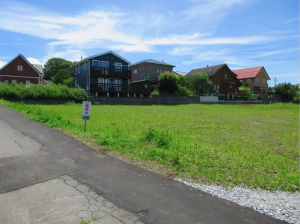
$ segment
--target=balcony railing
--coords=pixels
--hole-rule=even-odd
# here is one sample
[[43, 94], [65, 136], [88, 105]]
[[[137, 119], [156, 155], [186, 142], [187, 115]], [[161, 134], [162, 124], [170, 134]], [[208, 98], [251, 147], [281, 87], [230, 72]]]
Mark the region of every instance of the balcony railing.
[[101, 83], [97, 83], [95, 84], [91, 84], [91, 92], [94, 93], [96, 92], [101, 93], [105, 92], [114, 93], [124, 93], [137, 94], [150, 95], [153, 90], [152, 90], [150, 86], [148, 87], [150, 88], [144, 88], [144, 85], [140, 84], [141, 85], [131, 85], [115, 84]]
[[92, 77], [96, 77], [113, 78], [126, 79], [130, 79], [131, 77], [131, 71], [129, 70], [118, 69], [112, 68], [98, 67], [92, 66], [90, 70], [90, 73]]

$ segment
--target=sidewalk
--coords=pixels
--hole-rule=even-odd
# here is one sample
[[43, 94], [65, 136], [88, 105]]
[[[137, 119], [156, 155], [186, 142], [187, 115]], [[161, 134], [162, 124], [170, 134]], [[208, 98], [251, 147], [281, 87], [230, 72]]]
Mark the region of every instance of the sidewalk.
[[[86, 187], [89, 192], [94, 192], [97, 197], [107, 201], [121, 211], [119, 215], [115, 217], [111, 212], [105, 215], [113, 219], [102, 223], [114, 223], [115, 219], [119, 222], [126, 223], [142, 222], [147, 223], [204, 223], [208, 224], [223, 223], [285, 223], [280, 221], [220, 198], [215, 197], [199, 190], [194, 189], [178, 182], [125, 162], [98, 152], [86, 145], [54, 129], [49, 128], [40, 123], [27, 121], [27, 117], [0, 105], [0, 119], [42, 146], [39, 151], [7, 157], [0, 158], [0, 211], [3, 207], [3, 195], [10, 194], [19, 189], [23, 191], [31, 187], [36, 188], [38, 183], [56, 184], [70, 188], [75, 195], [79, 192], [68, 184], [68, 180], [75, 181]], [[33, 192], [32, 197], [32, 206], [36, 206]], [[64, 223], [68, 223], [68, 217], [72, 216], [66, 215]], [[12, 203], [11, 211], [17, 204]], [[39, 223], [37, 219], [31, 223]], [[0, 213], [0, 220], [4, 218]], [[3, 149], [0, 145], [0, 154]], [[29, 214], [27, 209], [24, 214]], [[69, 199], [64, 202], [70, 203]], [[11, 215], [12, 220], [15, 215]], [[54, 204], [51, 208], [55, 209]]]

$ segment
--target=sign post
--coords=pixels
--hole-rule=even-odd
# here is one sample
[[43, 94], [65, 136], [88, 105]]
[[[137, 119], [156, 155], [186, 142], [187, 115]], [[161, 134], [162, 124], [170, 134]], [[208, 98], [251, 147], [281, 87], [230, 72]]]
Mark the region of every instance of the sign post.
[[91, 102], [87, 101], [83, 101], [82, 115], [82, 119], [86, 120], [85, 121], [84, 127], [84, 131], [86, 131], [86, 126], [87, 120], [91, 119], [90, 118], [91, 104]]

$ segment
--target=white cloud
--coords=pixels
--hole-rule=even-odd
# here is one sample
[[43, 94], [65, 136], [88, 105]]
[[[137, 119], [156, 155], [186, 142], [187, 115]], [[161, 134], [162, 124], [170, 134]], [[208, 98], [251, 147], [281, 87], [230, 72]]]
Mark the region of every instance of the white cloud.
[[37, 59], [30, 57], [26, 59], [32, 64], [41, 64]]
[[8, 62], [1, 61], [0, 59], [0, 68], [1, 68]]
[[[163, 14], [145, 15], [134, 12], [134, 21], [128, 19], [128, 13], [122, 13], [115, 9], [112, 11], [97, 11], [97, 10], [80, 13], [74, 16], [68, 16], [25, 5], [21, 7], [16, 7], [13, 5], [0, 8], [0, 29], [2, 29], [34, 36], [50, 40], [48, 44], [52, 52], [56, 52], [55, 47], [67, 46], [69, 52], [66, 52], [62, 55], [69, 55], [69, 59], [74, 59], [76, 58], [68, 53], [74, 49], [87, 49], [93, 47], [100, 47], [110, 49], [116, 49], [131, 52], [155, 52], [154, 47], [160, 45], [186, 45], [239, 44], [257, 44], [275, 39], [276, 37], [253, 35], [255, 36], [212, 37], [207, 33], [195, 32], [187, 33], [183, 35], [173, 34], [161, 37], [163, 35], [148, 35], [149, 32], [162, 29], [162, 26], [166, 27], [175, 26], [181, 23], [180, 21], [174, 21]], [[233, 5], [243, 3], [245, 0], [228, 0], [216, 4], [212, 1], [205, 1], [208, 5], [205, 11], [213, 12], [214, 18], [220, 15], [219, 10], [226, 11], [221, 7], [230, 7]], [[199, 13], [197, 6], [193, 6], [189, 9], [172, 16], [180, 18], [181, 13], [186, 15], [186, 18], [190, 19], [195, 18], [187, 15], [195, 15]], [[203, 18], [212, 18], [210, 16]]]

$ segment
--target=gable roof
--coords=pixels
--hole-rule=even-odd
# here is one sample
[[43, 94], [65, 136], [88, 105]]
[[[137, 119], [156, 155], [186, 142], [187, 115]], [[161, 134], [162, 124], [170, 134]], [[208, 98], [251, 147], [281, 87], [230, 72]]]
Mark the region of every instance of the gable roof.
[[23, 58], [23, 60], [29, 64], [39, 75], [43, 77], [43, 74], [39, 72], [39, 70], [32, 65], [34, 64], [32, 64], [21, 54], [18, 55], [10, 61], [5, 65], [4, 66], [0, 68], [0, 71], [10, 64], [11, 63], [16, 59], [19, 57]]
[[262, 69], [264, 70], [266, 75], [267, 75], [268, 80], [270, 80], [270, 78], [263, 66], [257, 66], [259, 67], [245, 68], [246, 69], [233, 70], [234, 73], [237, 74], [239, 80], [240, 79], [255, 78], [259, 73]]
[[72, 65], [72, 67], [82, 63], [83, 62], [84, 62], [92, 58], [100, 56], [111, 53], [112, 54], [117, 57], [123, 60], [129, 64], [130, 64], [132, 63], [119, 55], [112, 51], [109, 51], [99, 54], [91, 56], [81, 60], [82, 61], [77, 62]]
[[147, 60], [140, 61], [130, 65], [129, 67], [144, 63], [158, 64], [163, 65], [174, 67], [176, 67], [176, 66], [169, 64], [159, 61], [151, 59], [145, 59]]
[[43, 73], [43, 68], [41, 64], [32, 64], [42, 75]]
[[173, 71], [173, 73], [177, 73], [176, 74], [184, 76], [187, 75], [187, 72], [175, 71]]
[[205, 72], [210, 78], [210, 76], [214, 76], [219, 70], [225, 66], [228, 66], [225, 64], [219, 64], [221, 65], [209, 66], [201, 68], [193, 69], [187, 74], [186, 73], [186, 77], [187, 77], [194, 73], [199, 72]]

